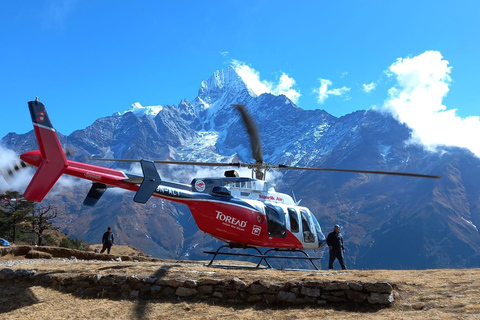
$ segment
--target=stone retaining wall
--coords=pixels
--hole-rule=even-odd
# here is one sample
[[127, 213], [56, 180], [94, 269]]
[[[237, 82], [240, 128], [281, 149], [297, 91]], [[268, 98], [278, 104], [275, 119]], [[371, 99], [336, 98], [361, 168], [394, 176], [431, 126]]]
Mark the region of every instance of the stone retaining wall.
[[[120, 258], [123, 261], [131, 261], [154, 262], [160, 259], [143, 256], [127, 256], [123, 255], [103, 254], [80, 250], [58, 247], [41, 246], [35, 247], [24, 245], [18, 245], [20, 246], [0, 247], [0, 256], [11, 254], [17, 256], [24, 256], [28, 258], [40, 258], [44, 259], [61, 258], [69, 258], [73, 256], [78, 259], [87, 260], [96, 260], [109, 261]], [[41, 255], [38, 253], [44, 253]]]
[[180, 299], [236, 304], [257, 303], [303, 305], [301, 304], [320, 305], [331, 303], [341, 303], [386, 306], [391, 305], [394, 301], [394, 293], [392, 285], [386, 282], [371, 283], [349, 282], [311, 282], [307, 281], [297, 282], [269, 283], [259, 280], [247, 283], [237, 278], [225, 279], [201, 279], [203, 280], [157, 278], [153, 277], [139, 278], [135, 276], [91, 275], [81, 275], [73, 277], [64, 277], [22, 269], [14, 270], [6, 268], [0, 271], [0, 282], [9, 282], [28, 281], [35, 285], [40, 285], [83, 297], [100, 298], [133, 299], [153, 299], [157, 300]]

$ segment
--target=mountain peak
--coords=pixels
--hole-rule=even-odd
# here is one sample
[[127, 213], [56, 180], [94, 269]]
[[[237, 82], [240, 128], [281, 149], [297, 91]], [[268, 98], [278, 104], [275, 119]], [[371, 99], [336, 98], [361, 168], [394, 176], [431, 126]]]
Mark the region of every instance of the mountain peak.
[[226, 91], [232, 92], [243, 93], [244, 92], [253, 97], [257, 96], [246, 84], [237, 72], [233, 66], [229, 66], [225, 69], [215, 71], [213, 75], [207, 79], [206, 79], [201, 82], [201, 86], [198, 93], [198, 98], [202, 100], [206, 104], [210, 105], [220, 99]]

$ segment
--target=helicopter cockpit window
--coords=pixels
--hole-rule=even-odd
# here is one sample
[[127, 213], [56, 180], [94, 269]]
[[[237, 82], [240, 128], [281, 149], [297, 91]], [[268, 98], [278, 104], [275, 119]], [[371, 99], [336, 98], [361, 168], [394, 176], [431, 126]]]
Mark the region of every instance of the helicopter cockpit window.
[[267, 219], [268, 231], [269, 236], [281, 237], [282, 238], [286, 236], [286, 226], [285, 215], [283, 209], [279, 207], [268, 204], [266, 204], [265, 209]]
[[311, 230], [310, 226], [307, 212], [303, 210], [301, 210], [302, 226], [304, 238], [305, 243], [306, 242], [311, 243], [315, 242], [315, 237]]
[[290, 228], [291, 232], [296, 233], [300, 232], [299, 231], [299, 227], [298, 218], [297, 212], [294, 209], [290, 208], [288, 208], [288, 212], [290, 224]]

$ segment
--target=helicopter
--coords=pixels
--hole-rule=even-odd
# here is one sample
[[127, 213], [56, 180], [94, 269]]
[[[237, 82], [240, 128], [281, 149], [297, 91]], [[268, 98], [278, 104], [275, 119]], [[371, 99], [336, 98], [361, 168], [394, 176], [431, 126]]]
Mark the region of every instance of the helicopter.
[[[301, 206], [289, 195], [275, 191], [274, 185], [265, 179], [267, 172], [271, 170], [303, 170], [345, 172], [405, 176], [438, 179], [439, 176], [397, 172], [299, 167], [281, 164], [273, 165], [264, 162], [260, 137], [255, 123], [243, 105], [233, 105], [239, 112], [249, 135], [254, 163], [233, 162], [229, 163], [176, 161], [167, 160], [88, 158], [88, 160], [125, 162], [139, 162], [144, 176], [124, 172], [119, 170], [66, 159], [72, 152], [63, 150], [45, 107], [37, 98], [28, 105], [39, 149], [26, 152], [20, 155], [21, 160], [4, 173], [6, 179], [21, 169], [31, 165], [38, 168], [22, 196], [29, 201], [41, 202], [62, 174], [92, 181], [92, 185], [83, 203], [86, 206], [94, 206], [108, 188], [117, 187], [135, 192], [133, 200], [138, 203], [146, 203], [152, 196], [187, 205], [199, 229], [217, 239], [227, 243], [213, 252], [204, 252], [214, 254], [209, 266], [218, 254], [230, 254], [219, 252], [223, 248], [254, 248], [259, 254], [232, 254], [230, 255], [253, 256], [261, 258], [257, 268], [263, 260], [271, 268], [266, 258], [277, 257], [266, 255], [270, 250], [283, 251], [297, 251], [303, 253], [306, 257], [295, 257], [309, 260], [318, 269], [310, 256], [302, 250], [307, 249], [319, 249], [325, 245], [325, 238], [320, 224], [313, 213], [306, 207]], [[223, 177], [209, 177], [195, 178], [188, 184], [164, 180], [160, 177], [155, 164], [165, 164], [239, 168], [251, 169], [253, 177], [239, 177], [236, 170], [227, 170]], [[260, 247], [271, 249], [262, 253]]]

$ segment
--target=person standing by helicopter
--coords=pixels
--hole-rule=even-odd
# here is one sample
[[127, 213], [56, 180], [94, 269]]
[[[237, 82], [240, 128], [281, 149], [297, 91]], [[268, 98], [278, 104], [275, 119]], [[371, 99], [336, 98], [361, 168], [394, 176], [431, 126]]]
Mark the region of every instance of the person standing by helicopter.
[[328, 268], [333, 270], [333, 263], [337, 258], [341, 266], [342, 270], [346, 270], [346, 267], [344, 257], [345, 250], [344, 245], [343, 237], [340, 231], [340, 227], [337, 223], [334, 227], [334, 231], [328, 234], [326, 242], [329, 247], [329, 264]]
[[110, 254], [110, 251], [114, 241], [114, 237], [112, 231], [113, 230], [109, 227], [108, 227], [106, 232], [103, 234], [102, 241], [103, 247], [100, 253], [103, 253], [107, 248], [107, 253]]

